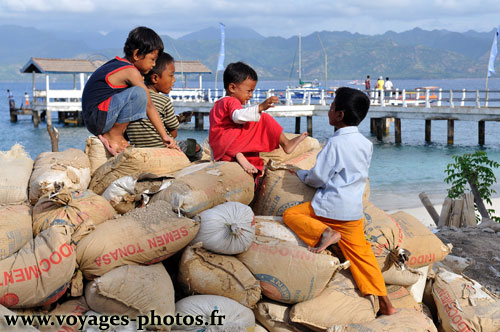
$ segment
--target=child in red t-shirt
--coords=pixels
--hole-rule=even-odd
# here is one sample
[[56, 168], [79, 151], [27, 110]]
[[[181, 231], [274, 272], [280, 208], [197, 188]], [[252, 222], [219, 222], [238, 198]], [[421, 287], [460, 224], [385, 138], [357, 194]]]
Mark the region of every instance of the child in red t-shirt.
[[260, 152], [269, 152], [281, 146], [286, 153], [291, 153], [307, 136], [306, 132], [290, 140], [283, 134], [283, 128], [269, 115], [261, 112], [274, 106], [273, 104], [279, 101], [274, 95], [258, 105], [248, 107], [244, 107], [251, 98], [258, 79], [256, 72], [244, 62], [230, 63], [224, 71], [224, 87], [226, 91], [226, 96], [215, 103], [209, 114], [210, 123], [209, 142], [213, 152], [214, 160], [232, 161], [236, 160], [246, 172], [253, 174], [263, 171], [263, 162], [259, 155]]

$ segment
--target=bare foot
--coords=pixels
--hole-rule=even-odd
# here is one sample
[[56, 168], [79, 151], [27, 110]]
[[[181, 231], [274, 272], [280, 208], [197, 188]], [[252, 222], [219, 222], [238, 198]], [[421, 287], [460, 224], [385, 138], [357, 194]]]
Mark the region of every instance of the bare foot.
[[322, 234], [319, 242], [317, 246], [313, 247], [309, 246], [308, 248], [311, 252], [318, 253], [322, 252], [324, 250], [329, 246], [338, 242], [341, 238], [341, 234], [335, 231], [330, 228], [326, 228], [324, 232]]
[[128, 146], [128, 142], [122, 137], [124, 136], [113, 136], [108, 133], [110, 132], [99, 135], [98, 136], [98, 137], [102, 142], [105, 147], [111, 155], [115, 156], [119, 154], [121, 152]]
[[236, 156], [235, 155], [237, 161], [240, 165], [247, 173], [252, 174], [258, 173], [258, 169], [248, 161], [242, 153], [237, 153]]
[[400, 311], [399, 310], [393, 307], [388, 297], [386, 296], [379, 296], [379, 305], [380, 309], [379, 310], [378, 315], [391, 315], [395, 314]]
[[281, 137], [280, 138], [280, 144], [285, 152], [285, 153], [289, 154], [293, 152], [298, 145], [300, 143], [308, 136], [307, 132], [303, 132], [302, 134], [290, 140], [287, 139], [284, 135], [283, 133]]

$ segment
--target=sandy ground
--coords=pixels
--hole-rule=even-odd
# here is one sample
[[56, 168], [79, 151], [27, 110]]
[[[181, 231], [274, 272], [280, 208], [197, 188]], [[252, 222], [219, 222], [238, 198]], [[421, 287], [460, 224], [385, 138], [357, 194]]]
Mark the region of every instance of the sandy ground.
[[[495, 233], [488, 230], [483, 230], [476, 227], [462, 228], [458, 229], [446, 227], [442, 229], [437, 229], [432, 219], [423, 205], [422, 207], [403, 209], [408, 213], [416, 217], [433, 230], [438, 237], [445, 243], [453, 243], [452, 255], [474, 259], [474, 264], [468, 267], [464, 272], [465, 275], [475, 280], [490, 290], [500, 295], [500, 232]], [[500, 198], [494, 198], [492, 201], [493, 205], [491, 207], [496, 211], [496, 215], [500, 216]], [[441, 211], [442, 205], [440, 204], [434, 206], [439, 215]], [[398, 210], [390, 210], [390, 214]]]

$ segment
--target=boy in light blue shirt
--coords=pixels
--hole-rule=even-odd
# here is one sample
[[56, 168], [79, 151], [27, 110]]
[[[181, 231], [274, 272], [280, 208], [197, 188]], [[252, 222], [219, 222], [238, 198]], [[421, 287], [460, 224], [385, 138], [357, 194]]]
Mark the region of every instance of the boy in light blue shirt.
[[372, 143], [359, 132], [357, 127], [367, 114], [371, 102], [364, 92], [350, 88], [343, 87], [338, 89], [328, 114], [329, 123], [337, 129], [318, 155], [315, 166], [310, 170], [299, 170], [296, 175], [306, 184], [317, 189], [312, 201], [287, 209], [283, 215], [283, 220], [309, 247], [312, 252], [321, 252], [330, 245], [338, 242], [345, 258], [351, 262], [351, 272], [362, 294], [379, 296], [380, 314], [391, 315], [397, 311], [390, 302], [380, 268], [371, 249], [371, 245], [366, 241], [363, 226], [363, 211], [362, 198], [366, 183], [373, 150]]

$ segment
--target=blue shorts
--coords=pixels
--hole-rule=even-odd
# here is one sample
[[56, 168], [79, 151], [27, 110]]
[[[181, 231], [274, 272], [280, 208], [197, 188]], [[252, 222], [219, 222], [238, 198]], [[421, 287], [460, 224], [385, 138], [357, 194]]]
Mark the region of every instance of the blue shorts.
[[106, 133], [113, 127], [115, 123], [126, 123], [138, 120], [147, 117], [146, 111], [147, 105], [147, 92], [141, 87], [137, 86], [133, 86], [113, 96], [110, 101], [106, 119], [106, 123], [102, 132]]

